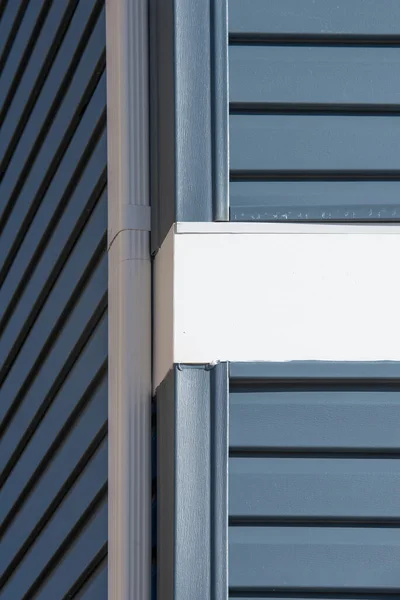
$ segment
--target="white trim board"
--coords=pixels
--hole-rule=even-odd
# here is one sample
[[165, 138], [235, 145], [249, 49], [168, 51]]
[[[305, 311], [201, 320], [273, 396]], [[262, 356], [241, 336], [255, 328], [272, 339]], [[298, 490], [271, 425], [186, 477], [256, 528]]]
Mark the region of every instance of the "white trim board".
[[301, 234], [305, 235], [316, 234], [369, 234], [373, 233], [377, 235], [400, 234], [400, 223], [394, 223], [382, 225], [370, 224], [356, 224], [352, 223], [344, 224], [316, 223], [293, 223], [271, 222], [267, 223], [249, 222], [179, 222], [175, 224], [174, 230], [176, 234], [233, 234], [240, 235], [245, 233], [252, 234]]
[[155, 259], [155, 374], [154, 387], [158, 386], [174, 363], [206, 363], [216, 361], [287, 361], [296, 360], [363, 361], [400, 360], [400, 321], [397, 317], [400, 294], [400, 281], [397, 274], [400, 251], [400, 228], [396, 226], [349, 226], [343, 225], [317, 226], [294, 224], [185, 223], [173, 226]]

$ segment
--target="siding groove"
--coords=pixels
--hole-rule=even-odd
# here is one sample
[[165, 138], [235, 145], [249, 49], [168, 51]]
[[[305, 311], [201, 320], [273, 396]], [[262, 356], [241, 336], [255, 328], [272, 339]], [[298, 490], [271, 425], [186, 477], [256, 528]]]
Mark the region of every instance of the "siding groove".
[[[0, 285], [2, 285], [10, 267], [32, 221], [67, 151], [91, 98], [96, 94], [100, 96], [105, 88], [105, 77], [104, 73], [105, 63], [105, 54], [102, 54], [91, 78], [78, 105], [70, 123], [65, 123], [66, 131], [53, 155], [50, 149], [52, 139], [43, 138], [40, 143], [40, 147], [46, 139], [50, 147], [44, 146], [44, 151], [36, 155], [33, 148], [32, 158], [36, 163], [35, 167], [26, 181], [20, 181], [11, 195], [16, 198], [13, 204], [13, 213], [8, 223], [3, 230], [0, 246], [3, 257], [1, 261], [0, 276]], [[51, 152], [52, 160], [39, 184], [34, 178], [38, 171], [43, 173], [46, 159]], [[28, 185], [31, 179], [36, 183], [34, 195]], [[18, 231], [13, 240], [12, 231]], [[56, 123], [58, 127], [63, 127], [64, 123]]]
[[[41, 420], [42, 413], [65, 379], [69, 371], [72, 367], [83, 346], [92, 332], [97, 323], [101, 318], [107, 305], [107, 295], [105, 294], [101, 299], [85, 328], [69, 356], [62, 369], [58, 374], [54, 382], [39, 409], [34, 420], [30, 422], [30, 426], [25, 432], [12, 455], [8, 459], [1, 474], [0, 479], [1, 485], [8, 474], [19, 454], [30, 438], [34, 429]], [[29, 388], [29, 381], [22, 387], [15, 401], [10, 407], [2, 423], [2, 427], [10, 427], [10, 423], [25, 395], [25, 393]], [[32, 400], [30, 405], [23, 413], [27, 412], [31, 413], [34, 406]], [[2, 457], [2, 464], [6, 459], [6, 455]], [[11, 443], [12, 430], [9, 434]], [[18, 424], [14, 427], [17, 429]], [[7, 443], [7, 439], [3, 443]]]
[[[89, 598], [89, 593], [91, 598], [96, 599], [100, 593], [100, 586], [103, 586], [103, 590], [107, 588], [107, 581], [102, 581], [99, 586], [99, 590], [94, 592], [92, 585], [97, 583], [96, 579], [102, 577], [103, 578], [107, 568], [104, 560], [107, 556], [107, 544], [104, 544], [102, 547], [76, 581], [63, 597], [63, 600], [70, 600], [79, 596], [79, 598]], [[87, 586], [90, 590], [86, 590]], [[94, 593], [98, 595], [90, 595]]]
[[[107, 496], [107, 485], [104, 485], [93, 500], [86, 510], [57, 551], [28, 591], [23, 598], [27, 600], [41, 588], [51, 573], [62, 560], [64, 556], [81, 534], [83, 530], [96, 512], [104, 502]], [[88, 578], [98, 565], [100, 561], [104, 558], [107, 545], [105, 543], [79, 576], [78, 580], [73, 583], [72, 590], [78, 590], [84, 581]], [[68, 589], [66, 596], [70, 593]]]
[[[70, 255], [104, 190], [106, 179], [106, 167], [103, 167], [100, 177], [95, 183], [94, 188], [80, 214], [69, 237], [60, 250], [55, 246], [57, 241], [56, 236], [58, 230], [62, 231], [64, 223], [61, 219], [65, 206], [77, 188], [76, 198], [72, 198], [75, 202], [79, 200], [80, 184], [79, 176], [84, 176], [83, 170], [91, 148], [88, 143], [85, 153], [74, 174], [76, 176], [69, 180], [68, 188], [58, 204], [46, 229], [37, 246], [18, 286], [8, 303], [3, 300], [5, 312], [0, 322], [0, 336], [13, 329], [8, 325], [13, 314], [15, 319], [18, 314], [19, 304], [23, 293], [31, 292], [30, 298], [32, 303], [30, 315], [25, 318], [25, 326], [19, 333], [10, 349], [4, 363], [4, 369], [7, 365], [7, 371], [0, 370], [0, 381], [3, 381], [15, 358], [33, 323], [40, 311]], [[40, 294], [32, 293], [35, 288], [35, 277], [40, 270], [34, 271], [33, 266], [39, 266], [42, 273], [49, 262], [48, 256], [51, 251], [52, 261], [50, 273], [45, 271], [45, 277], [41, 285]], [[105, 114], [94, 134], [95, 138], [104, 133]], [[96, 153], [93, 158], [97, 169], [102, 166]], [[0, 292], [0, 297], [4, 297], [8, 290], [5, 285]], [[102, 155], [105, 143], [105, 137], [103, 136], [104, 143], [100, 149]], [[5, 358], [4, 350], [0, 351], [0, 357]], [[93, 173], [90, 169], [89, 176], [93, 177]], [[48, 243], [50, 248], [45, 248]]]
[[24, 66], [22, 62], [24, 59], [25, 51], [27, 47], [31, 49], [35, 41], [32, 34], [40, 32], [43, 18], [45, 18], [48, 8], [48, 0], [37, 0], [33, 2], [31, 0], [28, 5], [15, 37], [9, 54], [0, 75], [0, 100], [1, 112], [3, 111], [5, 98], [8, 94], [9, 89], [12, 94], [14, 76], [16, 79], [17, 83], [19, 75]]
[[[24, 269], [22, 276], [15, 289], [11, 288], [3, 287], [0, 294], [5, 309], [0, 322], [0, 335], [2, 335], [26, 288], [33, 274], [34, 266], [38, 264], [44, 253], [48, 254], [49, 250], [47, 243], [51, 248], [51, 238], [54, 233], [61, 224], [66, 227], [65, 221], [56, 218], [64, 215], [54, 215], [54, 220], [52, 219], [31, 256], [25, 256], [29, 253], [26, 251], [24, 256], [29, 262]], [[43, 305], [44, 300], [69, 256], [95, 205], [105, 188], [107, 181], [107, 175], [106, 168], [103, 168], [102, 172], [93, 189], [88, 200], [74, 225], [74, 227], [67, 241], [58, 254], [54, 251], [53, 257], [57, 256], [57, 260], [47, 279], [42, 292], [37, 301], [39, 307]], [[77, 188], [73, 190], [73, 196], [78, 195], [81, 181], [78, 181]], [[82, 173], [82, 179], [86, 179], [86, 173]], [[15, 278], [15, 273], [16, 267], [14, 267], [13, 275]], [[98, 145], [103, 146], [103, 139]], [[97, 163], [95, 154], [93, 161]], [[93, 172], [89, 172], [89, 176], [93, 176]], [[3, 301], [3, 292], [6, 298]], [[66, 200], [69, 200], [68, 195]]]
[[312, 44], [316, 46], [357, 47], [362, 47], [367, 45], [371, 47], [390, 47], [400, 45], [400, 34], [359, 34], [323, 33], [292, 33], [242, 32], [237, 31], [229, 33], [229, 44], [233, 46], [256, 46], [263, 45], [267, 46], [278, 45], [293, 45], [302, 46]]
[[[104, 544], [107, 538], [107, 503], [105, 502], [100, 506], [79, 537], [71, 547], [67, 551], [55, 569], [44, 582], [40, 582], [40, 597], [44, 600], [52, 600], [58, 592], [63, 598], [68, 592], [68, 587], [81, 576], [83, 570], [89, 566], [96, 557], [96, 549]], [[27, 600], [32, 597], [30, 590], [21, 600]], [[107, 592], [104, 588], [101, 592], [101, 597], [104, 597]]]
[[398, 569], [400, 558], [400, 514], [397, 500], [400, 481], [398, 430], [400, 414], [398, 364], [354, 364], [316, 363], [260, 363], [251, 365], [232, 365], [230, 384], [229, 517], [230, 598], [370, 598], [396, 594], [400, 588]]
[[[87, 0], [87, 4], [80, 2], [79, 7], [80, 11], [76, 10], [68, 31], [61, 44], [44, 85], [32, 111], [22, 134], [18, 135], [18, 142], [2, 176], [0, 189], [8, 198], [0, 215], [0, 234], [3, 231], [20, 191], [27, 180], [35, 159], [50, 131], [60, 108], [68, 99], [68, 91], [71, 96], [70, 88], [79, 74], [79, 64], [85, 56], [84, 52], [88, 44], [93, 31], [102, 11], [104, 16], [103, 2], [99, 0], [95, 5], [86, 23], [83, 13], [91, 6], [93, 0]], [[99, 31], [104, 31], [104, 19]], [[86, 83], [90, 78], [85, 70]], [[54, 97], [49, 108], [49, 99]], [[79, 38], [80, 30], [84, 27], [82, 34]], [[73, 105], [78, 102], [73, 100]], [[59, 134], [64, 130], [60, 129]]]
[[[107, 587], [107, 545], [105, 544], [82, 575], [64, 597], [63, 600], [68, 600], [72, 599], [81, 600], [97, 600]], [[103, 555], [103, 559], [101, 562], [100, 560]]]
[[39, 36], [49, 12], [52, 4], [52, 0], [45, 0], [42, 5], [40, 12], [31, 33], [28, 43], [20, 45], [23, 52], [13, 76], [9, 75], [11, 81], [7, 91], [7, 86], [2, 83], [0, 77], [0, 83], [5, 87], [1, 88], [0, 99], [0, 127], [2, 126], [17, 89], [26, 70], [28, 62], [33, 52]]
[[[14, 20], [11, 25], [11, 20], [6, 23], [4, 34], [1, 39], [5, 41], [4, 46], [2, 53], [0, 57], [0, 74], [2, 74], [3, 70], [16, 37], [19, 28], [30, 0], [22, 0], [19, 6], [19, 8]], [[18, 0], [14, 0], [16, 1], [9, 4], [9, 11], [12, 20], [13, 14], [10, 10], [12, 4], [16, 9], [18, 6]], [[7, 30], [9, 32], [8, 37], [6, 34]], [[0, 47], [1, 50], [1, 44]]]
[[[57, 519], [57, 510], [63, 502], [67, 498], [69, 493], [82, 474], [84, 474], [90, 461], [95, 455], [102, 444], [106, 446], [107, 432], [107, 422], [101, 428], [84, 453], [81, 458], [56, 495], [40, 517], [35, 526], [29, 533], [28, 537], [24, 540], [23, 544], [12, 557], [8, 556], [6, 564], [7, 565], [0, 578], [0, 590], [19, 567], [30, 548], [34, 544], [40, 539], [40, 535], [47, 525], [53, 516]], [[74, 539], [81, 526], [82, 521], [84, 524], [94, 509], [92, 502], [96, 502], [96, 496], [87, 507], [73, 529], [68, 534], [66, 540]], [[107, 489], [105, 482], [98, 494], [103, 498]], [[76, 503], [79, 498], [75, 498]]]
[[72, 598], [107, 600], [108, 472], [108, 339], [107, 166], [105, 0], [36, 0], [0, 2], [0, 94], [0, 367], [0, 598], [6, 600]]
[[[105, 232], [93, 249], [86, 269], [80, 274], [76, 272], [76, 278], [69, 281], [73, 286], [72, 294], [61, 311], [57, 310], [62, 307], [55, 305], [53, 298], [58, 298], [61, 292], [63, 279], [57, 280], [59, 285], [53, 288], [52, 295], [48, 297], [47, 302], [52, 301], [53, 310], [49, 315], [46, 322], [46, 312], [41, 311], [41, 318], [37, 318], [29, 332], [30, 347], [34, 344], [35, 337], [39, 341], [42, 335], [46, 334], [43, 346], [34, 361], [32, 356], [28, 354], [27, 337], [22, 348], [23, 353], [18, 355], [19, 363], [14, 362], [7, 374], [3, 384], [3, 391], [5, 399], [1, 412], [2, 419], [11, 406], [19, 403], [17, 399], [22, 397], [40, 368], [45, 356], [62, 332], [62, 328], [72, 311], [79, 301], [81, 293], [102, 256], [105, 264], [104, 256], [106, 245], [106, 236]], [[17, 368], [22, 368], [23, 363], [26, 374], [22, 380], [15, 375]], [[66, 277], [73, 268], [75, 261], [66, 264], [70, 269], [61, 273]], [[78, 244], [75, 248], [75, 259], [80, 248]], [[0, 432], [4, 430], [5, 424], [0, 422]], [[43, 320], [43, 332], [40, 328]], [[15, 391], [15, 400], [12, 398]]]
[[[396, 134], [400, 109], [399, 96], [400, 34], [395, 15], [399, 15], [398, 3], [389, 0], [382, 5], [378, 0], [371, 0], [366, 7], [360, 0], [350, 3], [324, 0], [320, 2], [287, 0], [253, 1], [229, 0], [230, 152], [230, 219], [238, 221], [400, 221], [400, 163], [396, 162], [397, 150]], [[374, 186], [360, 184], [371, 181]]]
[[[12, 104], [4, 107], [8, 112], [4, 115], [2, 125], [2, 139], [0, 143], [0, 183], [3, 178], [9, 162], [32, 112], [50, 71], [57, 54], [66, 34], [77, 5], [78, 0], [68, 3], [65, 13], [61, 15], [59, 5], [56, 10], [51, 11], [42, 31], [43, 37], [39, 38], [34, 50], [31, 55], [29, 64], [20, 85], [17, 90]], [[47, 38], [49, 28], [53, 33], [53, 39], [50, 47]]]
[[0, 5], [0, 23], [3, 16], [3, 14], [7, 6], [8, 0], [1, 0]]
[[[9, 479], [2, 485], [7, 485], [7, 493], [10, 497], [6, 497], [6, 501], [1, 508], [1, 514], [0, 537], [9, 526], [12, 521], [50, 463], [54, 455], [60, 448], [72, 431], [102, 380], [106, 374], [107, 366], [106, 361], [94, 376], [91, 382], [86, 389], [71, 413], [67, 418], [62, 428], [51, 444], [45, 451], [36, 467], [31, 461], [30, 454], [32, 450], [30, 444], [25, 448], [22, 458], [14, 468], [14, 472], [11, 472]], [[21, 472], [19, 475], [22, 481], [13, 481], [12, 478], [20, 466], [21, 462], [24, 470], [25, 477], [23, 480]], [[35, 438], [33, 441], [38, 445], [38, 435], [41, 435], [40, 426], [45, 420], [46, 416], [45, 414], [35, 433]], [[26, 481], [26, 474], [27, 470], [29, 479]], [[49, 411], [53, 407], [49, 407]]]

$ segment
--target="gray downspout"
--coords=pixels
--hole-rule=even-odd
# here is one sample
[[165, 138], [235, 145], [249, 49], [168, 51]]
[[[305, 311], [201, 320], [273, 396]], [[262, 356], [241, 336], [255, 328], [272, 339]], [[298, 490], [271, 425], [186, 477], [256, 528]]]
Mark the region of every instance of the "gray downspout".
[[108, 129], [108, 204], [109, 298], [109, 549], [108, 596], [110, 600], [146, 599], [150, 597], [151, 547], [150, 513], [151, 497], [150, 426], [151, 404], [151, 270], [149, 240], [150, 233], [148, 124], [148, 45], [147, 0], [107, 0], [107, 107]]

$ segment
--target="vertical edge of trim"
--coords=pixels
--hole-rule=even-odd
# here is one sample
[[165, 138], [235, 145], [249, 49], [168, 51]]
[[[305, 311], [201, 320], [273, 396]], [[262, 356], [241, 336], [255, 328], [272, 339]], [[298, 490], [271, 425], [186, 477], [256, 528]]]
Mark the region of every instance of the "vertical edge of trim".
[[212, 95], [213, 91], [212, 74], [213, 61], [211, 56], [212, 44], [212, 14], [210, 0], [198, 0], [191, 2], [184, 0], [174, 0], [174, 22], [175, 106], [176, 166], [176, 221], [211, 221], [213, 217], [212, 205], [213, 201], [212, 162], [213, 147], [212, 124]]
[[180, 221], [196, 221], [229, 220], [228, 192], [229, 180], [228, 137], [228, 55], [227, 0], [198, 0], [191, 2], [184, 0], [150, 0], [150, 39], [151, 165], [151, 191], [153, 202], [152, 253], [157, 252], [173, 223]]
[[176, 220], [176, 164], [177, 160], [176, 155], [177, 140], [176, 131], [176, 87], [175, 64], [175, 16], [174, 9], [176, 0], [150, 0], [150, 38], [150, 100], [151, 120], [150, 124], [151, 144], [151, 192], [153, 212], [152, 230], [151, 241], [153, 254], [157, 252], [172, 225]]
[[175, 366], [157, 389], [157, 504], [158, 508], [157, 591], [159, 600], [227, 600], [228, 591], [227, 578], [227, 530], [228, 406], [228, 367], [226, 363], [213, 367], [206, 365], [197, 366], [183, 365]]
[[171, 230], [164, 240], [162, 245], [153, 262], [153, 375], [153, 389], [155, 390], [167, 375], [174, 363], [174, 290], [175, 284], [174, 261], [175, 238], [174, 229]]
[[109, 301], [109, 545], [108, 596], [114, 600], [150, 597], [151, 567], [151, 272], [149, 240], [148, 65], [148, 0], [107, 0], [106, 24], [107, 34], [107, 90], [108, 158]]
[[212, 100], [213, 108], [213, 221], [229, 221], [229, 102], [228, 95], [229, 83], [228, 38], [228, 11], [227, 0], [211, 0], [213, 25], [212, 30], [213, 88]]
[[212, 567], [212, 589], [211, 596], [212, 600], [227, 600], [228, 596], [228, 483], [229, 429], [229, 384], [228, 363], [219, 363], [211, 372], [211, 413], [212, 435], [212, 525], [211, 529], [212, 555], [211, 559]]
[[150, 193], [152, 209], [151, 216], [151, 253], [155, 254], [158, 250], [160, 238], [160, 212], [159, 189], [159, 169], [158, 162], [159, 158], [158, 139], [159, 135], [158, 120], [159, 107], [158, 97], [159, 93], [158, 68], [158, 26], [157, 21], [158, 13], [157, 0], [149, 0], [149, 105], [150, 111], [149, 130], [150, 162], [149, 166], [150, 178]]
[[210, 381], [210, 372], [203, 367], [197, 369], [179, 365], [176, 369], [175, 421], [175, 535], [174, 552], [175, 556], [174, 575], [174, 600], [210, 600], [211, 576], [211, 453], [210, 400], [211, 396]]
[[174, 551], [175, 537], [174, 533], [175, 519], [175, 415], [175, 371], [171, 370], [158, 388], [156, 393], [157, 429], [157, 566], [157, 600], [174, 600]]

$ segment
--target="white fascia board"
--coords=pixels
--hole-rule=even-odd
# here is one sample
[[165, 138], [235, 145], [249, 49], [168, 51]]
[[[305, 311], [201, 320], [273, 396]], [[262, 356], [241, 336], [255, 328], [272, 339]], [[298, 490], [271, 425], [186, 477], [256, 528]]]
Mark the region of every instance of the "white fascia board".
[[[155, 388], [160, 383], [173, 363], [207, 363], [215, 361], [291, 361], [295, 360], [362, 361], [400, 360], [400, 321], [397, 317], [400, 294], [400, 282], [397, 274], [400, 251], [400, 226], [364, 226], [342, 225], [318, 226], [318, 231], [309, 231], [311, 225], [219, 223], [212, 224], [186, 223], [176, 225], [170, 232], [166, 247], [162, 247], [155, 260], [155, 289], [157, 311], [155, 333]], [[161, 272], [172, 274], [174, 284], [166, 286], [161, 279]], [[165, 294], [162, 303], [158, 299], [159, 294]], [[171, 342], [167, 344], [164, 336], [170, 336]], [[162, 351], [167, 346], [168, 354]]]

